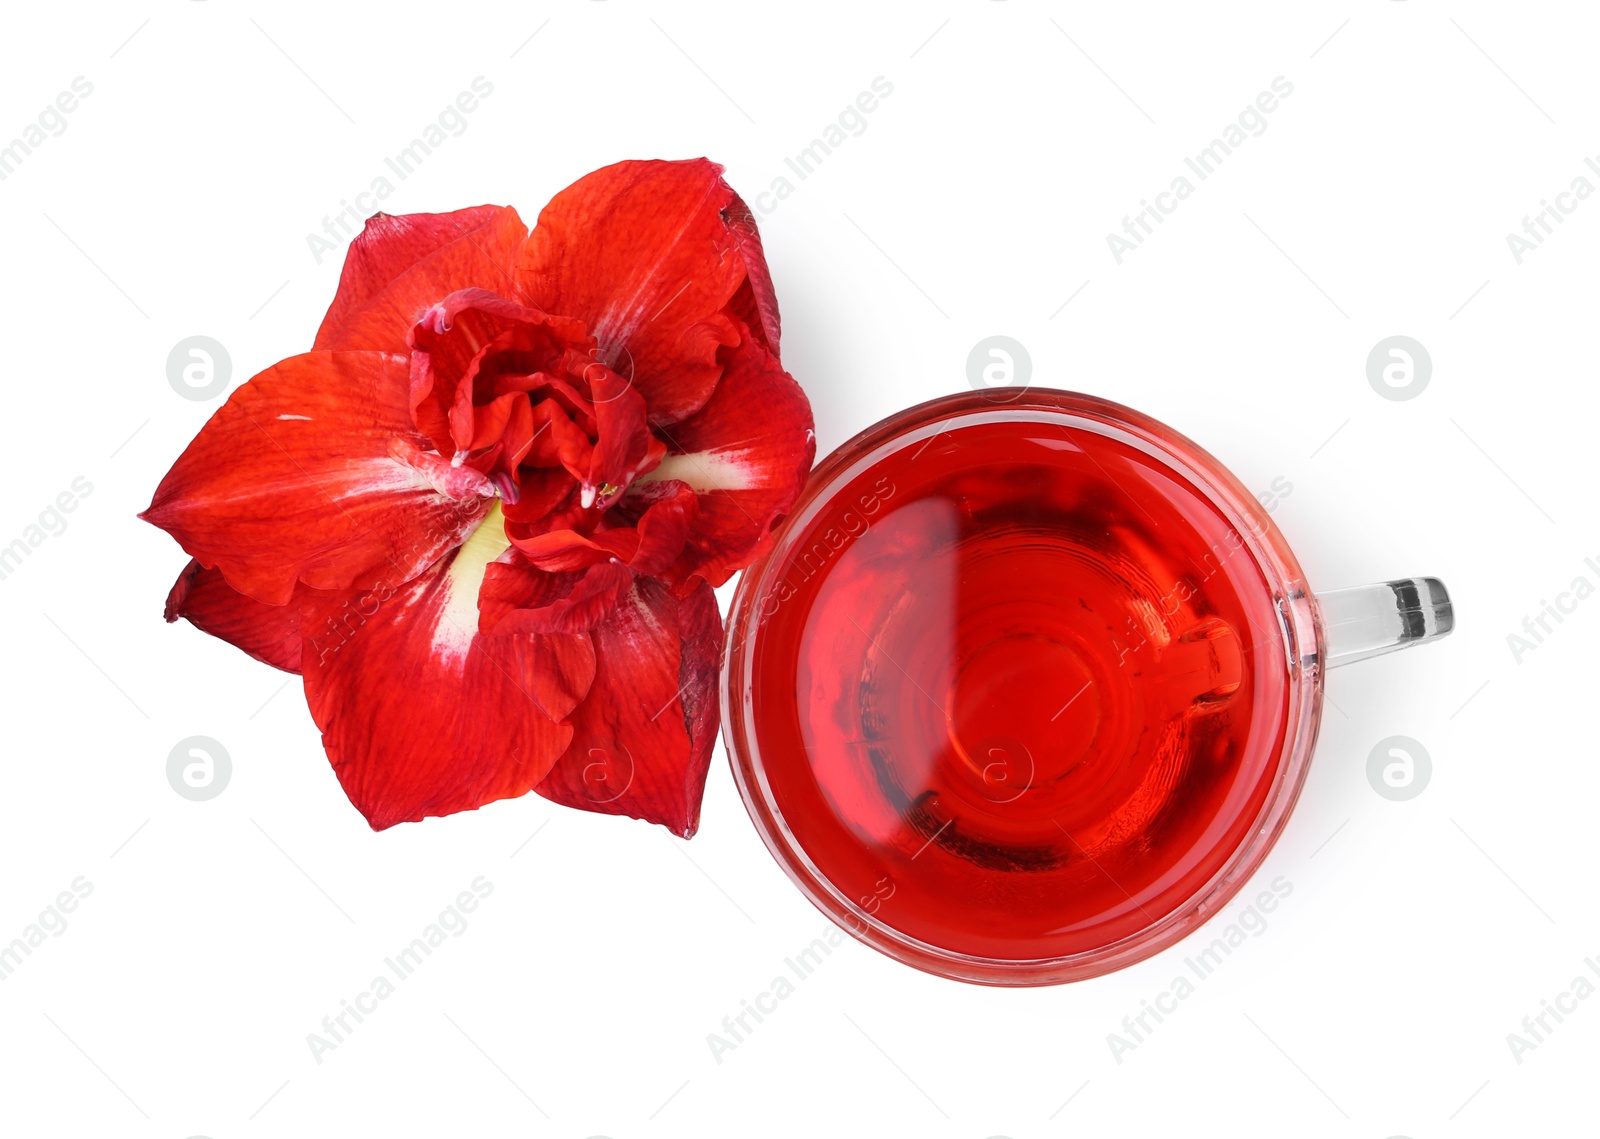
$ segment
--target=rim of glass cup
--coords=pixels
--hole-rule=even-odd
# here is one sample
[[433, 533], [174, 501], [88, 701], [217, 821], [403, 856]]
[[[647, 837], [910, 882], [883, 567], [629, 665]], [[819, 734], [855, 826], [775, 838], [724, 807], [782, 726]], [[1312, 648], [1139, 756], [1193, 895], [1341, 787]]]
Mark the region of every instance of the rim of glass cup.
[[[1280, 835], [1304, 784], [1322, 715], [1324, 631], [1315, 600], [1287, 543], [1253, 496], [1216, 458], [1174, 429], [1123, 405], [1085, 394], [1033, 387], [964, 393], [932, 399], [882, 420], [847, 441], [817, 466], [767, 552], [743, 573], [732, 602], [722, 664], [722, 720], [730, 763], [741, 798], [765, 845], [807, 898], [847, 933], [889, 956], [921, 970], [950, 979], [997, 986], [1041, 986], [1087, 979], [1127, 967], [1177, 943], [1223, 909], [1255, 874]], [[1237, 531], [1271, 591], [1287, 685], [1284, 732], [1271, 785], [1248, 832], [1212, 877], [1180, 906], [1136, 932], [1100, 947], [1064, 956], [1030, 959], [980, 957], [947, 949], [901, 933], [844, 896], [814, 865], [780, 814], [757, 747], [750, 676], [763, 604], [786, 562], [787, 553], [836, 492], [893, 451], [970, 423], [1006, 421], [1046, 421], [1107, 436], [1143, 451], [1188, 481]]]

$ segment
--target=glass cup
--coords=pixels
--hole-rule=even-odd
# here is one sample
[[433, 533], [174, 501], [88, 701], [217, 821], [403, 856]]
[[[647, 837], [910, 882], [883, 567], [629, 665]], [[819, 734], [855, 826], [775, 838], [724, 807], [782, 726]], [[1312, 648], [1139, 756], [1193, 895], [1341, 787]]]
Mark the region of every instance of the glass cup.
[[1083, 979], [1130, 965], [1179, 941], [1219, 911], [1250, 880], [1281, 832], [1303, 784], [1320, 720], [1324, 669], [1445, 636], [1453, 625], [1450, 599], [1436, 578], [1411, 578], [1315, 595], [1269, 515], [1273, 494], [1252, 495], [1214, 458], [1173, 430], [1126, 407], [1084, 395], [1033, 388], [999, 389], [935, 399], [872, 426], [820, 463], [766, 555], [742, 575], [730, 616], [723, 672], [723, 721], [737, 787], [766, 845], [809, 899], [850, 934], [892, 957], [937, 975], [989, 985], [1043, 985]]

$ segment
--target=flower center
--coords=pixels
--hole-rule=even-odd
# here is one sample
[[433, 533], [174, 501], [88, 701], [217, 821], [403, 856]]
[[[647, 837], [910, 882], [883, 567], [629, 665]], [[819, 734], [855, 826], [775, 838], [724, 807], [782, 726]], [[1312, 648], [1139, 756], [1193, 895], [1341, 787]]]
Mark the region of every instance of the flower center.
[[501, 505], [498, 499], [492, 502], [482, 521], [457, 551], [446, 573], [447, 596], [433, 638], [433, 645], [441, 656], [454, 662], [464, 662], [479, 627], [479, 592], [489, 564], [501, 555], [511, 544], [506, 535]]

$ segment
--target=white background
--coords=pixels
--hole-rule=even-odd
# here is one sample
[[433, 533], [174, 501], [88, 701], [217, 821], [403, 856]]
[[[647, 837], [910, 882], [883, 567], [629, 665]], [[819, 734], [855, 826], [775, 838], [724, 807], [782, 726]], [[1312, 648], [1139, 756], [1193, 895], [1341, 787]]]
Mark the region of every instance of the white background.
[[[1587, 600], [1519, 664], [1506, 639], [1600, 555], [1593, 518], [1594, 330], [1600, 201], [1587, 201], [1518, 265], [1505, 240], [1600, 154], [1598, 27], [1584, 8], [1407, 2], [1137, 6], [1107, 12], [1025, 0], [907, 5], [468, 4], [258, 5], [175, 1], [8, 9], [0, 87], [0, 142], [19, 132], [78, 75], [94, 92], [0, 187], [0, 310], [5, 313], [3, 546], [80, 475], [94, 491], [0, 588], [6, 642], [0, 942], [16, 936], [80, 874], [94, 892], [0, 987], [0, 1129], [16, 1135], [240, 1136], [484, 1134], [617, 1137], [722, 1134], [1500, 1136], [1590, 1129], [1600, 1007], [1591, 998], [1517, 1064], [1505, 1039], [1598, 956], [1594, 645], [1600, 601]], [[894, 93], [761, 223], [784, 314], [784, 361], [814, 401], [821, 454], [898, 408], [966, 386], [966, 355], [983, 336], [1009, 334], [1029, 348], [1036, 383], [1100, 393], [1157, 416], [1209, 447], [1252, 488], [1293, 483], [1274, 515], [1318, 589], [1427, 572], [1452, 587], [1460, 626], [1448, 641], [1337, 672], [1306, 794], [1259, 877], [1294, 883], [1272, 920], [1119, 1064], [1106, 1037], [1183, 972], [1184, 945], [1119, 974], [1057, 989], [994, 991], [926, 977], [848, 941], [719, 1064], [705, 1039], [827, 926], [762, 849], [718, 753], [696, 839], [526, 798], [374, 835], [338, 790], [297, 682], [160, 613], [184, 554], [133, 514], [216, 405], [175, 395], [164, 362], [183, 336], [214, 336], [232, 355], [235, 383], [308, 345], [336, 282], [341, 253], [316, 262], [305, 241], [478, 75], [494, 92], [384, 205], [393, 213], [509, 202], [528, 218], [569, 181], [618, 158], [713, 156], [751, 199], [879, 75]], [[478, 875], [495, 887], [469, 924], [319, 1065], [305, 1041]], [[1253, 136], [1120, 266], [1105, 239], [1280, 75], [1295, 89]], [[168, 750], [201, 733], [232, 753], [232, 783], [212, 802], [186, 802], [166, 782]], [[1368, 350], [1393, 333], [1427, 345], [1434, 376], [1417, 399], [1380, 399], [1365, 377]], [[1372, 745], [1401, 733], [1432, 754], [1432, 782], [1408, 803], [1381, 799], [1364, 774]]]

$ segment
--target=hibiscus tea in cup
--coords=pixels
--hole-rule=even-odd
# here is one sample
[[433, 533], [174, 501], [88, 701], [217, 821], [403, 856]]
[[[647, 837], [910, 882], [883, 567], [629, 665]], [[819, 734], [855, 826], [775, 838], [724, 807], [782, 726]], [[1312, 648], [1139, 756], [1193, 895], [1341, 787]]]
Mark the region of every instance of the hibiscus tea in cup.
[[[1297, 565], [1259, 505], [1209, 456], [1165, 427], [1114, 404], [1064, 393], [1009, 391], [936, 400], [867, 431], [822, 465], [765, 559], [745, 575], [730, 624], [724, 694], [734, 774], [763, 838], [812, 900], [862, 940], [922, 968], [976, 982], [1035, 985], [1089, 976], [1147, 957], [1211, 915], [1259, 864], [1293, 804], [1315, 734], [1324, 650], [1317, 611]], [[1395, 590], [1377, 586], [1359, 613], [1379, 622], [1398, 611]]]
[[[754, 678], [757, 725], [793, 745], [763, 750], [770, 778], [786, 787], [784, 818], [837, 885], [867, 895], [886, 879], [901, 929], [982, 956], [1005, 956], [1018, 942], [1045, 942], [1064, 955], [1137, 928], [1146, 920], [1129, 896], [1158, 883], [1181, 895], [1215, 871], [1195, 841], [1207, 831], [1243, 828], [1268, 788], [1285, 721], [1283, 672], [1256, 663], [1280, 651], [1273, 604], [1225, 518], [1189, 488], [1161, 476], [1141, 454], [1105, 437], [1018, 433], [1005, 421], [970, 426], [894, 452], [853, 483], [814, 522], [816, 541], [799, 544], [783, 580], [794, 592], [763, 620], [764, 653]], [[955, 897], [982, 898], [981, 915], [953, 910]], [[878, 856], [857, 862], [853, 848], [864, 842]]]

